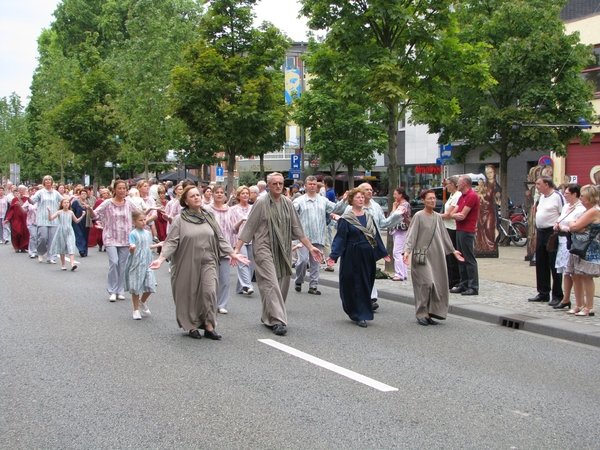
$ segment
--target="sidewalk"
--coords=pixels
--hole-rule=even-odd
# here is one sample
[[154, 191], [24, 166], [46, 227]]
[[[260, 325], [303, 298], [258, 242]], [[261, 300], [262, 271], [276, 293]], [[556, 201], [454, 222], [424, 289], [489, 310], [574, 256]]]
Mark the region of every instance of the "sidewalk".
[[[535, 267], [523, 260], [525, 249], [512, 246], [500, 248], [500, 258], [478, 258], [480, 284], [479, 295], [466, 297], [459, 294], [450, 294], [450, 304], [449, 313], [461, 316], [506, 326], [517, 329], [600, 347], [600, 317], [577, 317], [566, 314], [565, 310], [555, 310], [546, 303], [535, 303], [526, 301], [537, 294], [535, 287]], [[375, 280], [379, 298], [414, 305], [414, 299], [410, 275], [406, 281], [400, 282], [389, 280]], [[334, 272], [320, 271], [320, 284], [331, 287], [338, 287], [338, 268], [336, 264]], [[600, 280], [596, 279], [596, 297], [600, 292]], [[384, 263], [380, 260], [379, 267], [383, 270]], [[571, 300], [574, 305], [574, 296], [572, 292]]]

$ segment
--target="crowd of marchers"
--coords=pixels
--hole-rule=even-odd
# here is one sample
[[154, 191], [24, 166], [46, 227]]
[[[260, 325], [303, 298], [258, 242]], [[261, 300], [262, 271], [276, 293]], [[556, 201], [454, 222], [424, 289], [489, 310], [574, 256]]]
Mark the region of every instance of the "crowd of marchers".
[[[0, 217], [2, 221], [2, 241], [40, 263], [55, 264], [60, 259], [60, 270], [76, 272], [89, 249], [96, 247], [107, 255], [106, 289], [110, 303], [125, 299], [126, 291], [131, 295], [135, 321], [152, 314], [147, 302], [156, 285], [154, 271], [168, 263], [177, 323], [192, 338], [222, 339], [217, 330], [217, 314], [227, 314], [230, 294], [253, 295], [256, 282], [262, 301], [261, 322], [279, 336], [287, 334], [286, 300], [293, 280], [294, 290], [301, 293], [308, 273], [308, 294], [320, 295], [319, 276], [323, 263], [330, 272], [339, 259], [339, 293], [345, 314], [360, 327], [367, 327], [379, 306], [375, 279], [378, 259], [391, 260], [380, 234], [385, 228], [393, 237], [394, 281], [407, 280], [409, 264], [415, 302], [415, 312], [418, 325], [436, 325], [447, 317], [450, 294], [480, 295], [475, 246], [480, 201], [467, 174], [445, 180], [450, 195], [441, 214], [435, 211], [436, 196], [433, 190], [424, 190], [419, 194], [425, 208], [412, 216], [408, 196], [402, 186], [395, 190], [392, 212], [387, 218], [373, 196], [373, 188], [366, 182], [336, 198], [331, 176], [320, 182], [312, 175], [286, 189], [283, 175], [274, 172], [255, 186], [241, 186], [228, 196], [223, 186], [184, 180], [177, 184], [143, 179], [132, 185], [121, 179], [95, 191], [91, 186], [55, 184], [51, 176], [45, 176], [39, 186], [0, 185]], [[536, 259], [537, 295], [528, 301], [547, 301], [556, 309], [569, 309], [568, 314], [593, 317], [594, 277], [600, 276], [600, 221], [599, 192], [596, 186], [567, 185], [563, 192], [555, 189], [550, 178], [541, 177], [535, 182], [539, 197], [534, 210], [537, 229]], [[230, 283], [231, 267], [237, 267], [236, 283]], [[576, 305], [571, 309], [570, 292], [574, 290]]]

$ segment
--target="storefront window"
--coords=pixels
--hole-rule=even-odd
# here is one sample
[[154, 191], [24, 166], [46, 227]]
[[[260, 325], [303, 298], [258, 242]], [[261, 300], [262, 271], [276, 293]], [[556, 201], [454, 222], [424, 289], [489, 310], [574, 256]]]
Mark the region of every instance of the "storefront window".
[[416, 166], [402, 166], [400, 169], [400, 186], [404, 187], [411, 198], [419, 197], [420, 192], [424, 189], [428, 189], [442, 186], [443, 182], [442, 173], [442, 167], [437, 165], [418, 165]]

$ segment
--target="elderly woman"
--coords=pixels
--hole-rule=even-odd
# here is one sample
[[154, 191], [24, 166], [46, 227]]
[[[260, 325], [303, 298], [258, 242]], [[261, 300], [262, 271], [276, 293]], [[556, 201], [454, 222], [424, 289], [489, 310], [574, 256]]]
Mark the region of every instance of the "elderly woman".
[[150, 269], [158, 269], [166, 259], [171, 259], [171, 282], [177, 320], [180, 327], [188, 331], [189, 336], [196, 339], [202, 338], [199, 329], [205, 329], [204, 336], [217, 341], [222, 337], [214, 330], [217, 324], [216, 317], [218, 284], [218, 267], [222, 257], [228, 254], [232, 265], [236, 265], [238, 261], [245, 264], [249, 263], [248, 259], [235, 253], [229, 242], [225, 238], [212, 213], [202, 207], [202, 197], [197, 187], [189, 186], [184, 189], [180, 202], [182, 207], [181, 214], [173, 220], [166, 240], [163, 245], [161, 255], [150, 265]]
[[424, 205], [424, 209], [416, 213], [411, 223], [404, 249], [404, 263], [409, 264], [410, 257], [415, 249], [425, 249], [426, 255], [426, 264], [415, 264], [415, 257], [412, 258], [412, 265], [411, 274], [415, 303], [417, 323], [424, 326], [439, 324], [432, 319], [445, 320], [448, 312], [449, 299], [448, 280], [445, 259], [445, 255], [453, 254], [459, 261], [463, 261], [461, 253], [454, 248], [447, 232], [440, 214], [435, 212], [436, 196], [434, 190], [422, 190], [420, 197]]
[[[597, 235], [591, 242], [586, 252], [585, 259], [571, 253], [565, 273], [572, 275], [576, 302], [576, 306], [567, 313], [579, 316], [594, 316], [594, 295], [595, 287], [593, 278], [600, 276], [600, 235]], [[586, 210], [579, 219], [569, 222], [568, 228], [571, 233], [598, 232], [600, 228], [600, 208], [598, 204], [600, 197], [600, 193], [597, 187], [593, 185], [582, 186], [580, 200]]]
[[347, 198], [351, 209], [343, 214], [340, 218], [336, 235], [332, 243], [331, 253], [327, 259], [327, 265], [332, 267], [341, 256], [339, 276], [340, 295], [345, 313], [361, 327], [367, 327], [367, 320], [373, 320], [374, 314], [373, 304], [371, 300], [371, 291], [374, 284], [377, 260], [382, 258], [389, 262], [390, 258], [371, 215], [363, 209], [365, 198], [365, 191], [360, 188], [353, 188]]
[[38, 244], [37, 253], [39, 262], [43, 262], [45, 254], [47, 263], [52, 264], [56, 264], [55, 255], [51, 255], [49, 251], [51, 247], [58, 225], [58, 219], [50, 220], [45, 212], [49, 206], [52, 211], [57, 211], [63, 197], [58, 191], [53, 189], [53, 180], [51, 176], [47, 175], [42, 179], [43, 188], [37, 191], [28, 201], [32, 204], [38, 204], [38, 211], [43, 212], [36, 215], [38, 236]]
[[[237, 204], [230, 209], [230, 219], [236, 243], [239, 235], [242, 231], [248, 216], [252, 207], [249, 203], [250, 191], [247, 186], [240, 186], [236, 191], [236, 196]], [[252, 243], [245, 243], [241, 248], [240, 253], [247, 257], [250, 261], [250, 265], [242, 264], [238, 265], [238, 280], [236, 290], [238, 294], [250, 295], [254, 293], [252, 285], [252, 278], [254, 271], [254, 267]]]
[[564, 295], [562, 300], [558, 304], [550, 305], [555, 309], [571, 308], [570, 296], [573, 285], [573, 280], [570, 274], [566, 273], [570, 257], [569, 249], [567, 247], [567, 237], [569, 229], [568, 224], [572, 221], [577, 220], [586, 210], [580, 200], [580, 191], [581, 187], [577, 184], [570, 184], [564, 188], [563, 194], [566, 202], [558, 219], [554, 226], [554, 230], [559, 232], [558, 243], [558, 248], [555, 265], [557, 272], [563, 274], [563, 287]]

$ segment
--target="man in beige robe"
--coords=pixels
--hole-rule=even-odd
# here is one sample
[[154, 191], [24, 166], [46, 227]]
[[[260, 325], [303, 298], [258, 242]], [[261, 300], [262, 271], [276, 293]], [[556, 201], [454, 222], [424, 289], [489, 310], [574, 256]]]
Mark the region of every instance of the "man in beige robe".
[[278, 335], [286, 335], [287, 317], [285, 306], [292, 273], [291, 262], [291, 246], [292, 240], [300, 240], [316, 261], [323, 262], [322, 251], [312, 245], [305, 235], [298, 215], [291, 201], [286, 197], [281, 195], [284, 187], [284, 177], [279, 173], [272, 173], [267, 178], [268, 194], [259, 197], [253, 206], [238, 241], [235, 251], [238, 254], [243, 244], [252, 242], [255, 264], [255, 273], [263, 305], [261, 321], [267, 326], [272, 328], [274, 333]]

